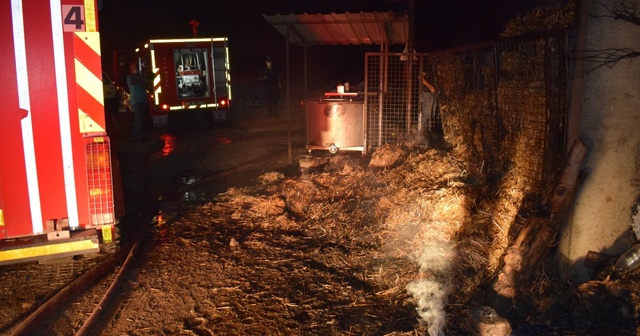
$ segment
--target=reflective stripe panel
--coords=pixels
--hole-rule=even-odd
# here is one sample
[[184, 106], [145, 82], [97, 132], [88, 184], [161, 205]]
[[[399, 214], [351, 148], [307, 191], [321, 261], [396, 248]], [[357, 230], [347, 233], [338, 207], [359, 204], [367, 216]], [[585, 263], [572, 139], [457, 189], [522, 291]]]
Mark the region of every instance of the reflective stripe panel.
[[54, 243], [42, 245], [30, 246], [14, 249], [0, 251], [0, 265], [39, 259], [44, 256], [69, 256], [84, 253], [99, 252], [99, 242], [97, 238], [91, 237], [91, 239], [74, 240], [60, 243]]
[[11, 4], [12, 8], [13, 35], [18, 94], [19, 108], [27, 112], [26, 117], [21, 120], [22, 138], [25, 161], [31, 218], [32, 232], [39, 233], [43, 232], [43, 225], [42, 212], [40, 204], [40, 195], [35, 155], [35, 148], [33, 136], [33, 128], [30, 101], [29, 82], [26, 60], [26, 52], [22, 2], [19, 0], [12, 0]]
[[85, 21], [86, 31], [89, 32], [96, 32], [97, 30], [97, 26], [95, 5], [94, 0], [84, 0], [85, 16]]
[[159, 105], [160, 94], [162, 93], [161, 78], [160, 73], [160, 69], [157, 67], [155, 59], [155, 52], [152, 48], [152, 50], [150, 50], [151, 58], [151, 65], [153, 72], [154, 77], [153, 78], [154, 100], [155, 105]]
[[[50, 4], [53, 44], [55, 74], [57, 90], [58, 110], [62, 148], [63, 170], [65, 185], [65, 195], [70, 229], [74, 230], [79, 227], [79, 220], [73, 158], [72, 145], [69, 104], [69, 98], [65, 57], [61, 4], [59, 0], [51, 0]], [[34, 232], [42, 232], [42, 229], [39, 231], [34, 230]]]
[[154, 39], [149, 41], [149, 43], [160, 43], [187, 42], [220, 42], [227, 41], [227, 37], [222, 37], [224, 38], [196, 38], [174, 39]]
[[219, 107], [219, 104], [215, 103], [208, 103], [210, 104], [190, 105], [185, 105], [171, 106], [167, 109], [172, 110], [180, 110], [191, 109], [195, 109], [212, 108]]
[[225, 66], [226, 70], [227, 90], [228, 100], [231, 101], [232, 99], [231, 80], [230, 69], [229, 52], [229, 48], [225, 46]]
[[157, 68], [153, 68], [154, 77], [153, 80], [154, 95], [156, 104], [157, 106], [159, 103], [159, 97], [162, 92], [161, 79], [159, 71], [161, 69]]
[[99, 33], [91, 32], [76, 32], [73, 36], [75, 75], [77, 90], [78, 110], [80, 126], [80, 132], [84, 134], [91, 133], [105, 133], [104, 116], [104, 102], [102, 76], [100, 53], [100, 46]]

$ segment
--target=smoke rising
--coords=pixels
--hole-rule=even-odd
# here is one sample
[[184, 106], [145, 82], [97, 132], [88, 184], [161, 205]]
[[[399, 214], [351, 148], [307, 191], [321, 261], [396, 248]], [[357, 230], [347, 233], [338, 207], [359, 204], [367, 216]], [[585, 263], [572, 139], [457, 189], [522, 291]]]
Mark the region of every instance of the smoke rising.
[[415, 257], [416, 262], [420, 265], [420, 278], [412, 282], [407, 285], [407, 290], [417, 302], [417, 311], [422, 320], [429, 325], [428, 330], [430, 336], [444, 336], [444, 330], [446, 323], [446, 317], [445, 308], [448, 301], [448, 294], [452, 286], [452, 276], [451, 276], [454, 254], [453, 244], [443, 241], [431, 241], [424, 245], [420, 254]]

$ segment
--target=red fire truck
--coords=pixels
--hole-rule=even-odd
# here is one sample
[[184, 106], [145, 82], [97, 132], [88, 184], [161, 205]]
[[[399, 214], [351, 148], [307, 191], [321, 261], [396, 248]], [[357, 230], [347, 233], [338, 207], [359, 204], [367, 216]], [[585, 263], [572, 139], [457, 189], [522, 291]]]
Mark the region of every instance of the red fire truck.
[[166, 125], [170, 114], [179, 112], [190, 113], [211, 113], [214, 121], [225, 121], [231, 102], [231, 85], [228, 40], [226, 37], [206, 37], [202, 38], [166, 39], [154, 39], [147, 41], [135, 50], [135, 61], [143, 73], [149, 73], [152, 79], [153, 86], [151, 90], [152, 103], [150, 112], [155, 126], [161, 126]]
[[105, 120], [100, 43], [95, 0], [0, 0], [0, 30], [8, 34], [0, 43], [0, 63], [5, 67], [0, 72], [2, 111], [0, 115], [0, 132], [3, 141], [0, 149], [0, 265], [50, 257], [66, 256], [98, 251], [101, 243], [110, 238], [112, 227], [124, 213], [118, 164], [112, 153]]

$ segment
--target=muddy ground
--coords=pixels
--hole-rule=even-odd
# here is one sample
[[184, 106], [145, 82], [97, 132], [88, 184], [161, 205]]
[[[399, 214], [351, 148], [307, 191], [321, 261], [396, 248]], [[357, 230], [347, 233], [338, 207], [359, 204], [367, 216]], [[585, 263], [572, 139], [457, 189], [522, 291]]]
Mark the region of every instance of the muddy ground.
[[[287, 118], [267, 119], [257, 110], [251, 110], [237, 123], [223, 127], [151, 132], [151, 142], [141, 144], [119, 143], [125, 169], [128, 194], [136, 196], [134, 217], [151, 222], [145, 243], [125, 281], [99, 323], [100, 335], [471, 335], [477, 321], [473, 313], [492, 304], [491, 285], [507, 235], [501, 235], [492, 218], [514, 212], [513, 221], [522, 223], [524, 217], [505, 207], [490, 215], [483, 210], [482, 187], [473, 176], [473, 167], [457, 158], [445, 144], [435, 141], [426, 146], [387, 146], [371, 156], [353, 155], [307, 157], [300, 131], [286, 132]], [[525, 306], [514, 306], [501, 313], [514, 335], [635, 335], [638, 321], [638, 276], [633, 273], [620, 275], [608, 264], [603, 265], [594, 281], [581, 285], [565, 283], [556, 277], [551, 255], [533, 285], [523, 290], [530, 299]], [[46, 325], [40, 332], [59, 335], [74, 335], [95, 304], [85, 300], [72, 303], [57, 322]], [[208, 177], [254, 160], [261, 162], [220, 181]], [[319, 161], [325, 165], [300, 172], [299, 162]], [[131, 217], [122, 223], [124, 233], [136, 221]], [[139, 160], [144, 153], [150, 154], [150, 160]]]

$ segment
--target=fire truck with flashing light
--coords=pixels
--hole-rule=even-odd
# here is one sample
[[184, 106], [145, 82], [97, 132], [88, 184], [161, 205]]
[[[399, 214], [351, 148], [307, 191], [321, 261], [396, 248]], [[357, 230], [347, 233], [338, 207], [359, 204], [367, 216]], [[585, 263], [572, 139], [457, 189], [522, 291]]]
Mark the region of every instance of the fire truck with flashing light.
[[[144, 43], [135, 50], [133, 60], [138, 66], [142, 73], [149, 73], [153, 84], [150, 89], [151, 105], [150, 113], [152, 117], [154, 126], [165, 126], [172, 114], [185, 113], [200, 113], [211, 114], [214, 121], [225, 121], [232, 101], [229, 55], [228, 38], [224, 37], [195, 37], [179, 39], [152, 39]], [[123, 60], [126, 56], [116, 54], [115, 59], [120, 66], [131, 63]], [[116, 69], [115, 73], [123, 73], [122, 69]]]
[[0, 152], [0, 264], [16, 263], [47, 258], [76, 255], [99, 251], [101, 243], [110, 241], [113, 227], [124, 212], [118, 161], [112, 153], [104, 107], [100, 41], [95, 0], [0, 0], [0, 30], [10, 35], [0, 40], [0, 62], [5, 68], [0, 72], [2, 111], [0, 115], [0, 133], [3, 139]]

